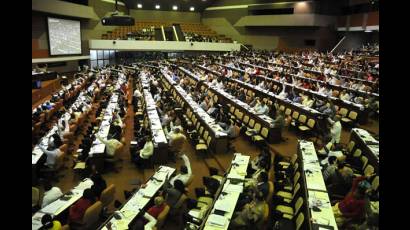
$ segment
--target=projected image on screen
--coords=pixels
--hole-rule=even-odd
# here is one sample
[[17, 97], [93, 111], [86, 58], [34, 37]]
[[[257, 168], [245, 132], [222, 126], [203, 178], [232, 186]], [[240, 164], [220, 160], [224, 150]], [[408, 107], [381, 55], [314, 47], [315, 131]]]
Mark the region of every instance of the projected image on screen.
[[77, 54], [81, 54], [81, 38], [80, 21], [68, 20], [64, 19], [52, 18], [48, 18], [48, 29], [50, 49], [50, 55], [64, 55]]

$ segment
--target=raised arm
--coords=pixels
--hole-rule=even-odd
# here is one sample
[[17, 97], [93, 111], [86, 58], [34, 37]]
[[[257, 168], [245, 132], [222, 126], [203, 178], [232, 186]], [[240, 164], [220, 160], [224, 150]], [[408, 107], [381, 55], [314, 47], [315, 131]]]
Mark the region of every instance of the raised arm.
[[148, 223], [145, 224], [144, 229], [145, 230], [150, 230], [156, 225], [157, 221], [156, 219], [147, 212], [144, 213], [144, 217], [147, 221], [148, 219]]
[[183, 160], [186, 167], [187, 167], [188, 173], [190, 176], [192, 173], [190, 162], [188, 157], [184, 154], [181, 156]]

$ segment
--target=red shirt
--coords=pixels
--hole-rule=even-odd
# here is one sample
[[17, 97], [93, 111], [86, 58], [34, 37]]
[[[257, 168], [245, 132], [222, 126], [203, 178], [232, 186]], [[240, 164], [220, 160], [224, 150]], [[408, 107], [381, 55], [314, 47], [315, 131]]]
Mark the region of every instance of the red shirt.
[[87, 199], [82, 198], [76, 202], [69, 210], [69, 221], [72, 222], [81, 222], [85, 212], [89, 206], [90, 207], [92, 204], [92, 202], [91, 201]]
[[160, 213], [164, 210], [165, 206], [165, 204], [162, 204], [162, 205], [158, 207], [158, 206], [155, 205], [150, 208], [147, 212], [152, 216], [157, 219]]
[[359, 182], [365, 179], [365, 176], [363, 176], [355, 178], [352, 184], [352, 189], [340, 203], [339, 201], [339, 208], [345, 217], [360, 218], [363, 216], [365, 207], [365, 201], [364, 199], [358, 200], [354, 197], [355, 192], [357, 188]]

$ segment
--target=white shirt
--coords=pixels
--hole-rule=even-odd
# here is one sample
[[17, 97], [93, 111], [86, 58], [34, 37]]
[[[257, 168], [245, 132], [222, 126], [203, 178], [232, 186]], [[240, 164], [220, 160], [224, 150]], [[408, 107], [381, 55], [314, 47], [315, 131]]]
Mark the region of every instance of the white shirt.
[[143, 149], [140, 150], [140, 157], [144, 159], [148, 159], [152, 156], [154, 151], [154, 147], [152, 141], [147, 141], [144, 146]]
[[47, 155], [46, 165], [51, 167], [55, 164], [56, 158], [59, 154], [63, 154], [62, 153], [59, 148], [57, 148], [51, 151], [46, 149], [44, 149], [41, 145], [39, 146], [42, 151]]
[[144, 226], [144, 230], [152, 230], [155, 226], [157, 222], [157, 220], [147, 212], [144, 213], [144, 217], [147, 221], [148, 219], [148, 224], [147, 222]]
[[335, 122], [330, 119], [328, 120], [331, 121], [332, 125], [332, 127], [330, 131], [332, 139], [331, 140], [332, 144], [341, 142], [340, 141], [340, 139], [342, 128], [340, 121]]
[[49, 191], [45, 192], [44, 195], [42, 203], [42, 208], [43, 208], [49, 204], [53, 202], [62, 196], [63, 196], [63, 194], [59, 187], [52, 187]]
[[174, 177], [170, 180], [171, 185], [174, 185], [174, 181], [176, 180], [180, 180], [182, 181], [184, 185], [186, 185], [189, 179], [192, 175], [192, 172], [189, 159], [184, 153], [182, 156], [181, 156], [184, 162], [184, 164], [187, 168], [187, 174], [179, 174]]

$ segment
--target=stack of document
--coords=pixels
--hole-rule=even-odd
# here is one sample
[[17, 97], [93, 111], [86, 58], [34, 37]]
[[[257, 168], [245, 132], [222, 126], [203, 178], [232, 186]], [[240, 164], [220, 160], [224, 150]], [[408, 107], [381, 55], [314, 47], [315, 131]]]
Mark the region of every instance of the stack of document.
[[238, 193], [242, 193], [243, 189], [243, 186], [242, 185], [238, 185], [230, 184], [226, 186], [225, 185], [224, 192], [230, 193], [233, 192]]
[[67, 201], [61, 200], [59, 199], [55, 201], [48, 205], [42, 209], [41, 210], [42, 212], [50, 214], [54, 214], [58, 212], [57, 211], [67, 203]]
[[208, 218], [207, 222], [211, 224], [212, 225], [223, 227], [227, 224], [228, 221], [226, 217], [214, 214], [211, 214]]

